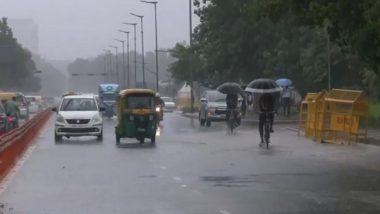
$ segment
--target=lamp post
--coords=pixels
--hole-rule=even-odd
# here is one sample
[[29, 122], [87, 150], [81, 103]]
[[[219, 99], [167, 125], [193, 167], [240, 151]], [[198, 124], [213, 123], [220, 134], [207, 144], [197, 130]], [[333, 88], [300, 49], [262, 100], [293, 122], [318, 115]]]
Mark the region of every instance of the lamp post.
[[136, 44], [137, 46], [136, 40], [137, 42], [136, 35], [136, 27], [137, 23], [124, 23], [122, 24], [129, 25], [130, 25], [134, 27], [134, 75], [135, 73], [134, 78], [134, 83], [135, 85], [133, 86], [137, 87], [137, 51]]
[[143, 83], [143, 87], [146, 87], [145, 76], [145, 58], [144, 54], [145, 56], [144, 49], [144, 41], [143, 24], [143, 17], [145, 16], [135, 14], [133, 13], [129, 13], [133, 16], [140, 18], [141, 22], [141, 33], [142, 49], [142, 67]]
[[123, 68], [123, 87], [125, 90], [126, 86], [126, 79], [125, 64], [125, 42], [124, 40], [116, 39], [114, 40], [117, 41], [121, 43], [122, 44], [123, 60], [122, 58]]
[[190, 56], [190, 63], [189, 67], [190, 73], [190, 88], [191, 100], [191, 104], [190, 109], [191, 113], [194, 113], [194, 99], [193, 82], [193, 72], [192, 65], [191, 60], [192, 62], [192, 49], [193, 37], [192, 20], [192, 0], [189, 0], [189, 24], [190, 42], [189, 40], [191, 53]]
[[127, 34], [127, 88], [130, 88], [130, 57], [129, 52], [130, 54], [129, 40], [129, 36], [130, 32], [128, 31], [119, 30], [119, 32], [121, 32]]
[[[108, 60], [109, 50], [103, 49], [104, 55], [104, 72], [107, 78], [109, 71], [109, 67]], [[105, 81], [107, 81], [106, 78]]]
[[155, 41], [156, 51], [155, 49], [156, 57], [156, 90], [158, 93], [159, 89], [159, 83], [158, 66], [158, 41], [157, 18], [157, 1], [149, 1], [141, 0], [141, 2], [145, 3], [152, 4], [154, 5], [155, 21]]
[[111, 83], [112, 79], [112, 75], [113, 71], [112, 64], [112, 55], [110, 50], [105, 50], [108, 54], [108, 69], [109, 67], [108, 81], [110, 81]]
[[114, 48], [116, 53], [115, 60], [116, 58], [116, 65], [115, 63], [116, 73], [115, 71], [116, 78], [116, 82], [119, 83], [119, 78], [118, 63], [118, 48], [119, 47], [110, 45], [109, 47]]

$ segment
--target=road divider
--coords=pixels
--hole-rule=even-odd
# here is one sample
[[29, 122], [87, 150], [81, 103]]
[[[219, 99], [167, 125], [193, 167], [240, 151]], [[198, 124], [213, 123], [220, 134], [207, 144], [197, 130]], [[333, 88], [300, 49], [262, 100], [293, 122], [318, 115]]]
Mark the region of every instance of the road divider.
[[36, 115], [30, 120], [26, 122], [19, 127], [5, 134], [0, 137], [0, 181], [4, 180], [3, 179], [16, 163], [17, 161], [27, 149], [28, 147], [34, 140], [38, 135], [43, 127], [49, 119], [53, 112], [52, 112], [50, 108], [41, 112]]

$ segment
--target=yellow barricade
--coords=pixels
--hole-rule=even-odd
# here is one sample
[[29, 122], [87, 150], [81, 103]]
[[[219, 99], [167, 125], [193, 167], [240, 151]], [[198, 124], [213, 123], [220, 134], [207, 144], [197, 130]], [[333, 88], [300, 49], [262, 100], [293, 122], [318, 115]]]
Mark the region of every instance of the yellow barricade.
[[301, 105], [300, 117], [299, 128], [299, 136], [302, 130], [303, 130], [305, 134], [306, 137], [310, 137], [314, 139], [321, 139], [323, 124], [322, 126], [323, 116], [325, 111], [324, 108], [323, 99], [325, 95], [325, 92], [320, 92], [318, 93], [308, 93]]
[[322, 126], [323, 132], [321, 141], [342, 144], [349, 144], [353, 142], [357, 142], [359, 137], [363, 137], [367, 139], [368, 122], [369, 114], [369, 107], [368, 98], [362, 91], [334, 89], [328, 93], [324, 99], [324, 104], [325, 112], [323, 117]]

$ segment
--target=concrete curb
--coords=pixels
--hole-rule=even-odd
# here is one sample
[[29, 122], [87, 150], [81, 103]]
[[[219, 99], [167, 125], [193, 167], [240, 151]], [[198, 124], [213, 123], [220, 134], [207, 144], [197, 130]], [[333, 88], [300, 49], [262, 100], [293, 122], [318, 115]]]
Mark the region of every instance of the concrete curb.
[[[275, 123], [278, 124], [297, 124], [300, 122], [297, 120], [276, 120], [275, 118]], [[250, 119], [242, 119], [243, 126], [244, 125], [256, 125], [260, 122], [258, 120]], [[198, 115], [191, 114], [187, 113], [181, 113], [182, 116], [188, 118], [194, 119], [198, 119]]]
[[37, 137], [41, 130], [49, 119], [53, 112], [49, 109], [47, 109], [42, 112], [38, 114], [30, 120], [26, 122], [19, 127], [5, 134], [0, 137], [0, 180], [1, 182], [4, 178], [13, 167], [16, 163], [19, 158], [27, 149], [34, 140]]

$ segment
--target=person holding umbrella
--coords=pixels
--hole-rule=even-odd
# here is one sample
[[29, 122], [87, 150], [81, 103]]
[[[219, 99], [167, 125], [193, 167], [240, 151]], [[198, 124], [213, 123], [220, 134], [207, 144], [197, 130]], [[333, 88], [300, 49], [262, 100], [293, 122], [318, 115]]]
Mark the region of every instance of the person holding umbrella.
[[276, 83], [283, 88], [281, 102], [283, 109], [284, 116], [290, 117], [291, 98], [291, 90], [289, 87], [293, 84], [291, 80], [284, 78], [276, 80]]
[[275, 107], [276, 105], [276, 101], [280, 96], [282, 89], [276, 82], [270, 79], [257, 79], [248, 84], [245, 91], [249, 92], [253, 94], [255, 98], [255, 103], [257, 104], [257, 108], [259, 115], [259, 123], [260, 145], [261, 147], [265, 141], [268, 147], [270, 135], [270, 132], [273, 132], [274, 114]]
[[[238, 95], [242, 93], [243, 91], [239, 84], [230, 82], [226, 82], [221, 85], [216, 89], [223, 94], [227, 94], [226, 99], [227, 110], [226, 115], [226, 119], [228, 128], [232, 131], [230, 132], [233, 133], [233, 128], [234, 130], [235, 126], [240, 124], [240, 121], [238, 117], [238, 110], [237, 112], [238, 106]], [[231, 122], [231, 114], [233, 117], [232, 124]]]
[[232, 113], [234, 121], [237, 121], [237, 117], [238, 118], [236, 109], [238, 108], [238, 95], [236, 94], [227, 94], [226, 99], [226, 100], [227, 109], [226, 118], [227, 123], [230, 119]]

